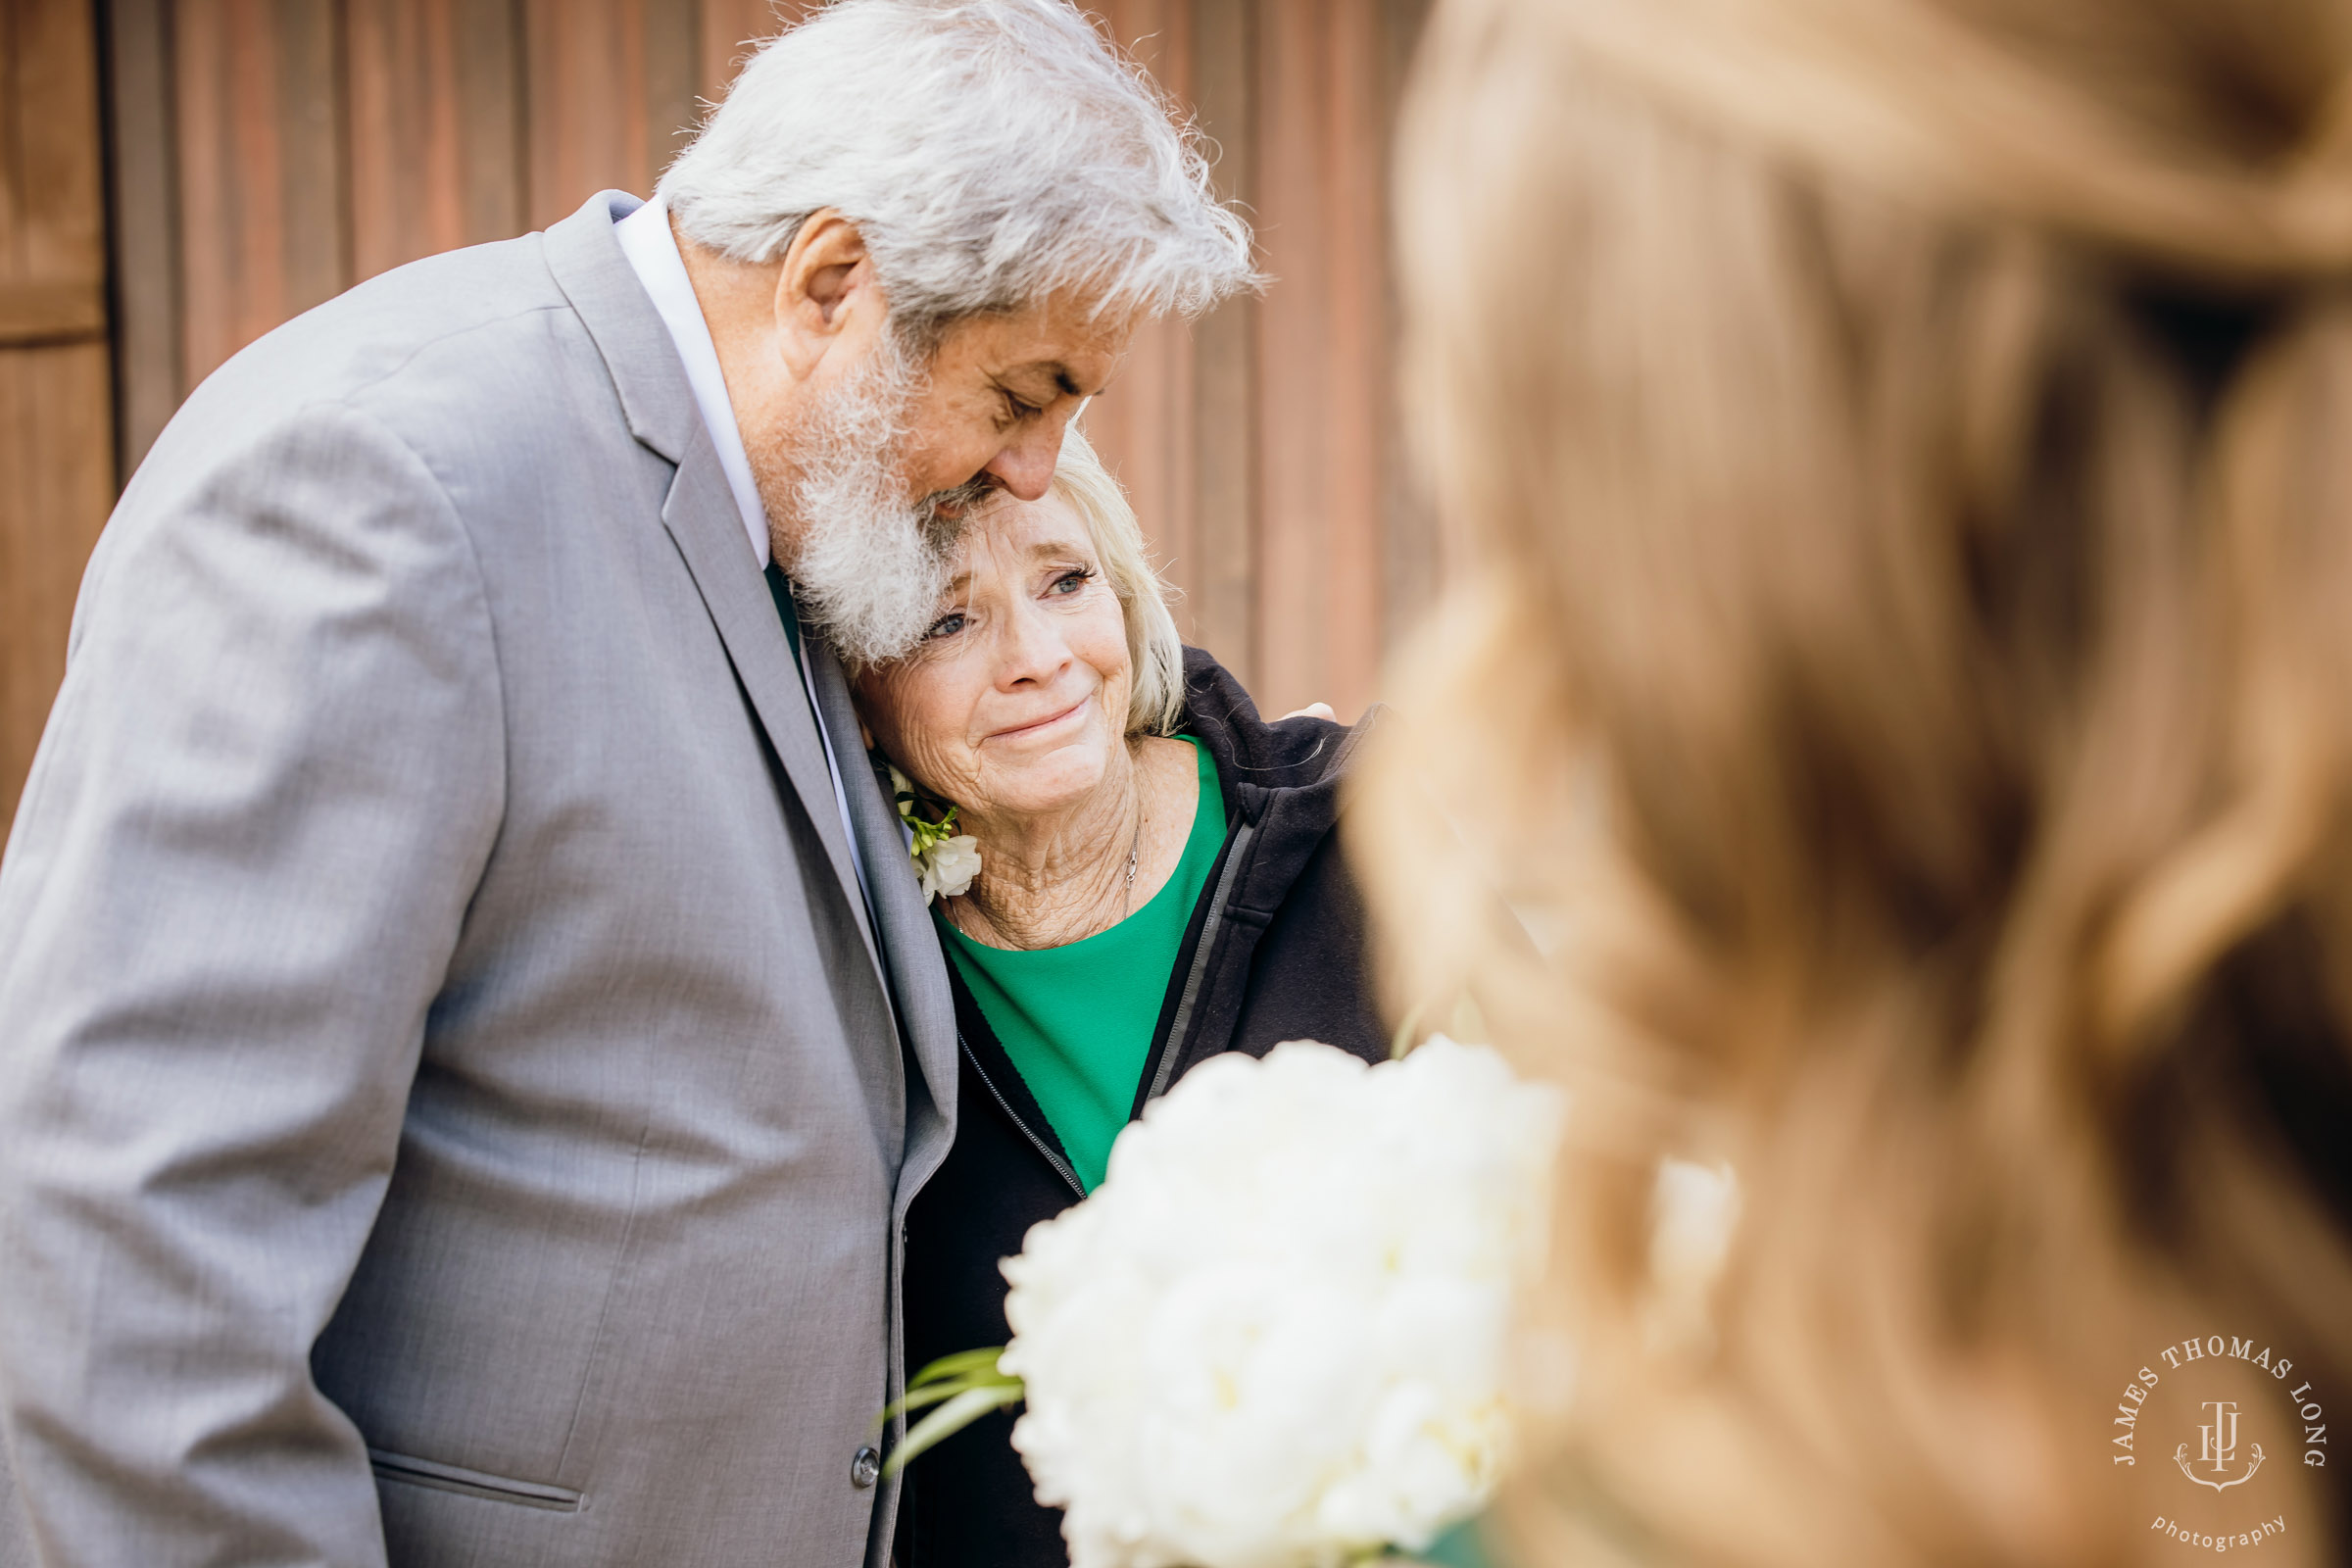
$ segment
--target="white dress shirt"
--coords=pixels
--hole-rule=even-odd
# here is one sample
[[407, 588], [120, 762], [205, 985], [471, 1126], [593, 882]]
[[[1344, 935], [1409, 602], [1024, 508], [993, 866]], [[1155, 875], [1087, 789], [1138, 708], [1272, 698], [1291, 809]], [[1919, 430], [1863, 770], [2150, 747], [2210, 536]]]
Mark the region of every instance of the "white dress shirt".
[[[682, 361], [696, 403], [739, 510], [759, 568], [764, 572], [771, 560], [767, 518], [754, 479], [713, 343], [668, 221], [665, 205], [658, 196], [613, 226], [616, 240], [663, 322]], [[799, 668], [827, 758], [836, 800], [856, 871], [871, 911], [871, 894], [833, 746], [804, 660]]]

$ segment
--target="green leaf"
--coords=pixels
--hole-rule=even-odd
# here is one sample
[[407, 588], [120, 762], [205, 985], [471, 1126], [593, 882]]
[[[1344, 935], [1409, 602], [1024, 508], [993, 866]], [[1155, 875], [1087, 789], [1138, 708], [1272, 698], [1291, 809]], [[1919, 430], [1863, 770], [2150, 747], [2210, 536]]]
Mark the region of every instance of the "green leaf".
[[908, 1431], [882, 1468], [885, 1479], [895, 1477], [923, 1452], [994, 1410], [1019, 1402], [1025, 1396], [1025, 1389], [1016, 1379], [1005, 1383], [967, 1388], [950, 1399]]
[[958, 1377], [977, 1372], [997, 1373], [1004, 1347], [990, 1347], [951, 1354], [934, 1360], [917, 1371], [908, 1381], [907, 1388], [912, 1389], [947, 1378]]
[[951, 1398], [975, 1389], [1021, 1388], [1021, 1380], [1003, 1374], [975, 1374], [963, 1377], [947, 1378], [909, 1392], [906, 1396], [887, 1406], [876, 1419], [877, 1430], [888, 1422], [894, 1415]]
[[875, 1425], [877, 1430], [886, 1425], [894, 1416], [945, 1400], [979, 1385], [959, 1379], [938, 1383], [918, 1390], [910, 1390], [907, 1395], [886, 1406], [876, 1419]]
[[959, 1352], [934, 1360], [916, 1372], [908, 1383], [906, 1396], [885, 1407], [875, 1420], [877, 1432], [897, 1414], [954, 1398], [975, 1389], [1020, 1388], [1020, 1380], [998, 1369], [1002, 1347]]

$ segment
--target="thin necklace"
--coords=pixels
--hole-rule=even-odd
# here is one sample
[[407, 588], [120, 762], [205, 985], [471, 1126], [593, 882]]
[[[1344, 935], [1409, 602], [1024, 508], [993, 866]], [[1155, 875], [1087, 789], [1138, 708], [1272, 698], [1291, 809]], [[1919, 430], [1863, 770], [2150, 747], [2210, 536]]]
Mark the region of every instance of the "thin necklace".
[[[1134, 887], [1138, 870], [1141, 829], [1145, 823], [1145, 814], [1139, 807], [1138, 820], [1131, 838], [1131, 845], [1124, 877], [1124, 909], [1121, 920], [1133, 914]], [[964, 922], [965, 901], [957, 898], [947, 906], [949, 920], [960, 930]], [[981, 911], [971, 910], [977, 915]], [[990, 930], [995, 929], [991, 921]]]
[[1125, 911], [1122, 918], [1132, 915], [1134, 889], [1138, 866], [1138, 857], [1141, 829], [1144, 824], [1144, 815], [1139, 807], [1139, 816], [1133, 837], [1125, 874]]

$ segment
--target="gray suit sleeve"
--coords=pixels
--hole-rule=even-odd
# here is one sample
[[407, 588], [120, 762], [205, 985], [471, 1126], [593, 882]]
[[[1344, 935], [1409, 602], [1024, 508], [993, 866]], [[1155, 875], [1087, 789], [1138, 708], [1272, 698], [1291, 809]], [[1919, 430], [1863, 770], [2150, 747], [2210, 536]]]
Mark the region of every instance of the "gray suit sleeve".
[[502, 706], [488, 609], [470, 543], [441, 488], [415, 454], [366, 415], [334, 405], [304, 410], [243, 447], [141, 474], [85, 582], [69, 666], [0, 870], [0, 1434], [40, 1562], [61, 1565], [383, 1565], [386, 1553], [363, 1438], [312, 1381], [310, 1352], [350, 1278], [387, 1187], [429, 1007], [497, 830], [504, 790]]

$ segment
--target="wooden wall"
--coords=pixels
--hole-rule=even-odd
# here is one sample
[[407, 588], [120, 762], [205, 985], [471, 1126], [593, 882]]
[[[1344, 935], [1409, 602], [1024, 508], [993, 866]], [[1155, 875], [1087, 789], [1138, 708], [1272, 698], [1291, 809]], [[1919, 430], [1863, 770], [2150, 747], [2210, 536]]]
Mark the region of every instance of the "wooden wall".
[[[802, 0], [152, 0], [0, 1], [0, 58], [14, 74], [0, 114], [9, 204], [0, 217], [0, 444], [12, 469], [0, 526], [0, 810], [12, 804], [59, 671], [74, 585], [119, 475], [128, 474], [186, 392], [242, 344], [361, 279], [427, 253], [544, 227], [607, 185], [644, 192], [753, 41], [801, 14]], [[1196, 115], [1220, 151], [1219, 182], [1251, 212], [1272, 287], [1195, 325], [1152, 328], [1088, 420], [1186, 596], [1179, 619], [1277, 710], [1320, 698], [1353, 713], [1371, 697], [1381, 649], [1428, 597], [1431, 530], [1399, 479], [1389, 381], [1393, 312], [1386, 262], [1388, 135], [1403, 65], [1429, 0], [1090, 0], [1105, 24]]]
[[107, 20], [122, 399], [122, 459], [127, 472], [184, 394], [241, 345], [357, 281], [427, 254], [545, 227], [608, 185], [646, 192], [696, 118], [698, 99], [720, 95], [747, 41], [776, 29], [768, 0], [111, 0]]
[[1389, 139], [1405, 66], [1429, 0], [1096, 0], [1110, 29], [1189, 107], [1219, 150], [1219, 185], [1250, 211], [1271, 284], [1261, 299], [1237, 301], [1196, 325], [1148, 330], [1119, 380], [1089, 414], [1089, 428], [1126, 483], [1187, 601], [1179, 614], [1188, 635], [1221, 657], [1274, 711], [1324, 699], [1351, 717], [1372, 698], [1382, 651], [1428, 600], [1435, 568], [1433, 530], [1405, 481], [1396, 435], [1391, 367], [1395, 313], [1387, 258]]
[[5, 830], [62, 671], [68, 624], [81, 569], [112, 502], [114, 487], [99, 71], [89, 0], [0, 0], [0, 832]]

